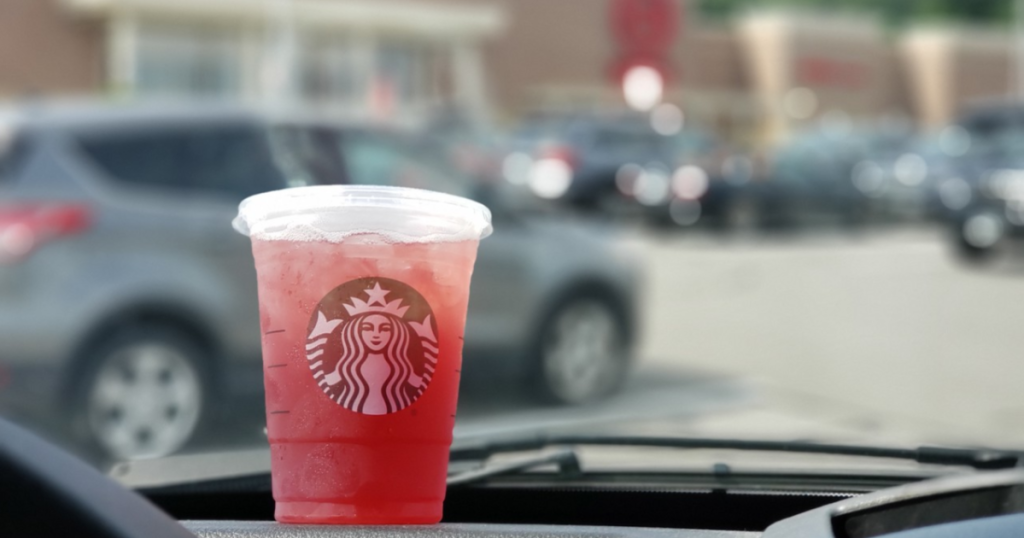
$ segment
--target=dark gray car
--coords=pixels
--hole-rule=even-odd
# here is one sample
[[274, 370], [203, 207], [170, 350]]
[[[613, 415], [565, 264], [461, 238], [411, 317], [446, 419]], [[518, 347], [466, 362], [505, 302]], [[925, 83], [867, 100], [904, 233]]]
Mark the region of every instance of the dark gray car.
[[[262, 386], [255, 274], [248, 240], [229, 226], [242, 197], [300, 182], [296, 175], [283, 173], [268, 141], [266, 124], [252, 112], [221, 106], [81, 105], [27, 107], [0, 112], [0, 371], [0, 402], [3, 412], [50, 425], [55, 432], [115, 458], [149, 457], [175, 452], [214, 419], [261, 407]], [[588, 230], [506, 214], [495, 224], [498, 231], [481, 247], [473, 288], [466, 342], [466, 373], [502, 365], [524, 374], [551, 399], [574, 403], [607, 394], [624, 375], [632, 327], [635, 274], [625, 255]], [[368, 148], [357, 152], [369, 168], [390, 165], [402, 156]], [[389, 182], [387, 172], [366, 181]]]

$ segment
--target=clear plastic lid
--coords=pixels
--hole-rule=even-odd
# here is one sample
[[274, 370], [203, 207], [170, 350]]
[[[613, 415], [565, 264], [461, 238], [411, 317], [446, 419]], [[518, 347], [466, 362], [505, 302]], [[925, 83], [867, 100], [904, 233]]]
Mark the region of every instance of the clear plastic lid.
[[238, 216], [233, 220], [233, 227], [242, 234], [263, 240], [310, 241], [339, 242], [352, 235], [372, 234], [391, 242], [445, 242], [482, 239], [492, 232], [490, 211], [483, 205], [461, 197], [424, 190], [398, 187], [351, 185], [331, 185], [293, 188], [263, 193], [247, 198], [240, 203]]

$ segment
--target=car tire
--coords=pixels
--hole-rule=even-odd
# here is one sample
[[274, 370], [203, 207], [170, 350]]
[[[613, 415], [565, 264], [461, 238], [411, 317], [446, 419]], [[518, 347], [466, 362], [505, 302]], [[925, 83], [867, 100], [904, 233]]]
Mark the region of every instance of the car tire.
[[86, 450], [108, 461], [114, 461], [162, 457], [176, 452], [195, 439], [211, 415], [212, 399], [208, 353], [185, 332], [164, 326], [133, 325], [121, 329], [92, 346], [84, 356], [85, 361], [74, 386], [73, 431]]
[[748, 232], [760, 228], [763, 218], [755, 201], [746, 197], [735, 197], [724, 204], [722, 219], [724, 229], [734, 232]]
[[555, 404], [574, 405], [595, 401], [616, 392], [622, 385], [628, 372], [630, 363], [628, 338], [624, 316], [611, 302], [597, 294], [578, 294], [560, 302], [545, 316], [536, 336], [532, 355], [536, 357], [535, 370], [532, 379], [533, 388], [542, 401]]
[[[954, 252], [958, 260], [970, 264], [979, 265], [989, 263], [995, 259], [1002, 233], [1002, 227], [993, 223], [1002, 222], [992, 215], [978, 213], [970, 215], [966, 218], [955, 220], [952, 233]], [[979, 237], [978, 227], [980, 222], [982, 226], [986, 224], [999, 229], [991, 232], [996, 234], [996, 240], [985, 237]]]

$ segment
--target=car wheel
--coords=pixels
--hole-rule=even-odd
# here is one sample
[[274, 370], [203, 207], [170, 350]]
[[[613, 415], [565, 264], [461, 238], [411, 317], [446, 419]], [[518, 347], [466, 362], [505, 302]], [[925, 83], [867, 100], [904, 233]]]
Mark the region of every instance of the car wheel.
[[1004, 233], [1004, 224], [996, 215], [985, 213], [976, 213], [956, 223], [954, 231], [954, 246], [957, 257], [962, 260], [971, 263], [984, 263], [992, 260]]
[[77, 387], [76, 429], [83, 441], [109, 458], [121, 460], [161, 457], [175, 452], [192, 440], [208, 412], [208, 380], [202, 348], [180, 332], [158, 327], [134, 327], [121, 331], [96, 347], [88, 357], [87, 367]]
[[738, 197], [726, 203], [723, 213], [724, 228], [733, 231], [748, 231], [755, 230], [759, 225], [761, 221], [757, 205], [751, 199], [744, 197]]
[[564, 302], [549, 315], [542, 327], [536, 348], [540, 361], [536, 384], [542, 398], [547, 401], [564, 404], [578, 404], [594, 400], [612, 393], [622, 385], [628, 368], [628, 351], [624, 324], [621, 317], [609, 302], [596, 297], [582, 296]]

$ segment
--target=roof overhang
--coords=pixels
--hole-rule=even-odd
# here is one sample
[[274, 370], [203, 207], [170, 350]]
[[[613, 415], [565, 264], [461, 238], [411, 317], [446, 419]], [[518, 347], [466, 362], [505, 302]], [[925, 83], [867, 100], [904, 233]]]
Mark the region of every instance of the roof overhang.
[[165, 0], [61, 0], [69, 10], [82, 15], [100, 17], [109, 17], [124, 14], [166, 18], [210, 21], [264, 23], [271, 19], [290, 15], [298, 26], [305, 28], [354, 29], [401, 33], [409, 35], [442, 37], [481, 38], [497, 34], [505, 26], [505, 13], [498, 5], [435, 3], [425, 1], [389, 0], [176, 0], [169, 2]]

